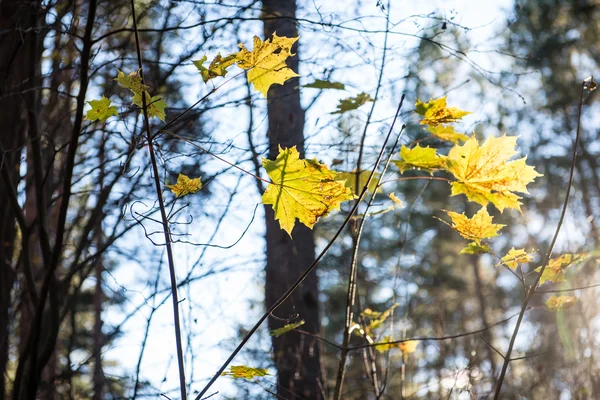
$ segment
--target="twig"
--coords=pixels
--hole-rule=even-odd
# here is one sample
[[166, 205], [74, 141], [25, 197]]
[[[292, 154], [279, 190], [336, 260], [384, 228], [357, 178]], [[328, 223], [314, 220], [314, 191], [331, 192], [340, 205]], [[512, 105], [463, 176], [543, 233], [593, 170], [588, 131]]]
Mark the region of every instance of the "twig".
[[[162, 194], [161, 185], [159, 172], [153, 145], [153, 139], [149, 121], [148, 112], [145, 93], [142, 93], [142, 109], [144, 117], [144, 122], [148, 143], [148, 148], [150, 155], [154, 178], [155, 188], [159, 204], [165, 240], [170, 277], [176, 345], [178, 363], [179, 381], [181, 400], [187, 400], [183, 352], [181, 336], [180, 319], [178, 306], [177, 281], [175, 271], [175, 265], [169, 228], [169, 223]], [[141, 84], [144, 85], [144, 79], [142, 58], [138, 32], [135, 8], [135, 0], [130, 1], [138, 62], [138, 66], [140, 71]]]
[[504, 379], [511, 359], [511, 355], [523, 318], [526, 309], [531, 298], [536, 292], [541, 277], [547, 266], [552, 254], [553, 249], [558, 237], [566, 212], [570, 196], [570, 191], [572, 187], [573, 183], [577, 157], [577, 150], [579, 145], [580, 137], [581, 116], [582, 112], [584, 92], [587, 84], [585, 80], [581, 83], [581, 91], [578, 112], [578, 116], [575, 141], [573, 149], [573, 153], [568, 185], [561, 214], [554, 236], [547, 252], [541, 265], [541, 269], [534, 283], [529, 287], [521, 308], [505, 357], [501, 372], [496, 385], [493, 400], [499, 400]]

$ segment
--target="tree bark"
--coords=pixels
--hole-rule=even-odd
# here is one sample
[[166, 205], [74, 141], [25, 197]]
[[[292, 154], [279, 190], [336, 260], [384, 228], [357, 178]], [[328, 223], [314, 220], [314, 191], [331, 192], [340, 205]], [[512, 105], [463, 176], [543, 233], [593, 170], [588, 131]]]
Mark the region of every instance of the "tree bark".
[[[265, 296], [266, 307], [270, 307], [314, 260], [315, 252], [313, 232], [303, 225], [297, 225], [292, 232], [293, 239], [279, 226], [279, 222], [275, 220], [271, 206], [266, 206], [266, 250], [267, 254]], [[278, 372], [278, 394], [286, 398], [322, 399], [322, 379], [319, 343], [313, 338], [296, 332], [290, 332], [278, 337], [273, 337], [274, 361]], [[304, 158], [304, 112], [300, 102], [299, 79], [292, 79], [284, 85], [273, 85], [268, 94], [268, 119], [269, 159], [275, 159], [278, 154], [278, 146], [289, 147], [295, 146]], [[268, 320], [270, 329], [278, 328], [289, 322], [280, 320], [296, 317], [305, 321], [302, 329], [311, 333], [320, 334], [320, 321], [318, 297], [318, 276], [313, 272], [287, 301], [282, 304]], [[299, 34], [295, 24], [296, 0], [263, 0], [263, 18], [265, 41], [275, 32], [280, 36], [295, 37]], [[299, 64], [296, 47], [296, 56], [288, 58], [288, 66], [297, 72]], [[288, 18], [276, 18], [282, 16]]]
[[9, 352], [10, 337], [9, 325], [10, 315], [14, 313], [12, 301], [13, 288], [16, 278], [16, 267], [13, 255], [17, 238], [15, 210], [11, 207], [11, 192], [15, 194], [20, 177], [21, 154], [25, 141], [25, 131], [27, 123], [27, 111], [20, 94], [27, 84], [29, 69], [27, 67], [32, 50], [36, 45], [36, 34], [34, 29], [30, 29], [36, 19], [37, 5], [33, 2], [25, 2], [18, 0], [2, 0], [0, 6], [0, 42], [0, 194], [0, 230], [0, 400], [6, 399], [8, 395], [5, 378]]

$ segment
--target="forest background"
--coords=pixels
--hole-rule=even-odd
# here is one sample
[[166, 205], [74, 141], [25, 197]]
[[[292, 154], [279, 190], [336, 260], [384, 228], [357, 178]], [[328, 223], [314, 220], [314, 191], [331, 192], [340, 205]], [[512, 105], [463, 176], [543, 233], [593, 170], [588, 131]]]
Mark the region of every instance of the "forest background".
[[[590, 0], [546, 0], [485, 2], [303, 1], [35, 1], [1, 0], [0, 5], [0, 297], [0, 399], [60, 399], [181, 398], [181, 370], [189, 398], [216, 393], [215, 398], [441, 398], [492, 398], [532, 271], [543, 261], [560, 221], [564, 198], [570, 188], [571, 197], [553, 254], [586, 254], [566, 270], [565, 282], [545, 283], [526, 309], [500, 398], [592, 399], [600, 396], [599, 340], [596, 248], [600, 239], [596, 218], [600, 212], [599, 144], [594, 96], [586, 96], [583, 108], [579, 104], [582, 81], [597, 71], [600, 5]], [[381, 150], [397, 161], [400, 146], [432, 146], [445, 153], [453, 144], [433, 138], [414, 111], [416, 101], [447, 96], [448, 104], [472, 112], [456, 124], [457, 130], [480, 139], [518, 134], [518, 150], [540, 174], [523, 199], [522, 211], [489, 209], [496, 223], [507, 225], [490, 244], [495, 254], [504, 255], [513, 247], [531, 252], [531, 262], [516, 274], [489, 254], [459, 255], [467, 242], [437, 218], [447, 219], [444, 209], [473, 215], [479, 207], [462, 196], [451, 197], [447, 179], [433, 180], [429, 172], [388, 167], [358, 243], [351, 201], [321, 220], [311, 230], [297, 225], [290, 238], [260, 200], [268, 182], [261, 158], [276, 159], [278, 148], [296, 146], [302, 155], [348, 174], [351, 188], [359, 195], [365, 174], [352, 175], [351, 171], [372, 171]], [[226, 76], [205, 82], [193, 61], [238, 52], [240, 43], [250, 50], [255, 35], [265, 41], [273, 35], [299, 38], [287, 65], [301, 76], [272, 87], [265, 99], [236, 67]], [[268, 370], [269, 375], [240, 380], [224, 375], [207, 389], [207, 384], [261, 316], [310, 265], [346, 220], [350, 223], [309, 277], [249, 339], [231, 364]], [[365, 347], [348, 353], [342, 387], [339, 383], [340, 347], [344, 339], [349, 276], [356, 259], [357, 295], [353, 309], [358, 330], [348, 337], [350, 347], [389, 339], [422, 338], [414, 349]], [[149, 146], [142, 105], [131, 105], [131, 93], [115, 81], [118, 69], [128, 74], [139, 70], [140, 59], [147, 89], [166, 103], [164, 118], [149, 119], [153, 146]], [[154, 178], [158, 178], [170, 222], [180, 318], [183, 363], [179, 363], [173, 326], [172, 283]], [[118, 113], [105, 121], [85, 119], [90, 101], [109, 97]], [[181, 174], [202, 179], [202, 190], [178, 199], [169, 189]], [[553, 313], [544, 305], [553, 290], [579, 299], [573, 306]], [[363, 92], [372, 98], [354, 110], [338, 113], [341, 100], [359, 97]], [[568, 185], [578, 120], [582, 125], [572, 187]], [[273, 338], [269, 331], [300, 320], [306, 322], [293, 331]], [[403, 95], [406, 99], [393, 129], [394, 116]], [[403, 206], [387, 197], [393, 191]], [[401, 131], [399, 146], [392, 143]]]

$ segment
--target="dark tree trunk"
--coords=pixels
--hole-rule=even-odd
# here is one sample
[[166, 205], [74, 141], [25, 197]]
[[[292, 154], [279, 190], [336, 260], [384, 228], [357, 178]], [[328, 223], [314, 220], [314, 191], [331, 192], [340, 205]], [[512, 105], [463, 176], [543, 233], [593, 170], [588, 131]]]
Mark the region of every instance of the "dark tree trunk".
[[[297, 225], [292, 232], [293, 239], [279, 226], [279, 222], [275, 221], [271, 206], [266, 206], [266, 251], [267, 255], [265, 297], [266, 307], [271, 306], [292, 284], [307, 267], [314, 261], [315, 251], [313, 232], [302, 225]], [[278, 375], [278, 393], [285, 398], [323, 399], [321, 388], [325, 385], [322, 380], [319, 343], [312, 337], [290, 332], [273, 339], [274, 356]], [[299, 79], [292, 79], [284, 85], [273, 85], [268, 94], [268, 120], [269, 158], [274, 160], [278, 153], [278, 146], [287, 147], [296, 146], [301, 155], [304, 156], [304, 111], [300, 104]], [[306, 321], [303, 330], [316, 334], [320, 333], [320, 323], [318, 297], [318, 279], [314, 272], [304, 282], [293, 295], [276, 310], [275, 317], [269, 316], [269, 329], [282, 327], [286, 322], [278, 318], [287, 319], [295, 316]], [[295, 0], [263, 0], [264, 33], [267, 40], [275, 31], [279, 36], [294, 37], [298, 36], [295, 20], [296, 4]], [[297, 72], [299, 63], [297, 55], [288, 59], [288, 66]], [[289, 18], [276, 18], [282, 15]]]
[[14, 312], [11, 296], [16, 277], [16, 266], [13, 258], [16, 236], [16, 219], [10, 201], [10, 192], [16, 193], [18, 182], [22, 147], [24, 143], [27, 115], [26, 109], [20, 93], [27, 85], [30, 57], [36, 44], [36, 32], [31, 28], [38, 7], [32, 2], [24, 2], [20, 0], [2, 0], [0, 4], [0, 40], [0, 194], [0, 255], [0, 400], [6, 399], [8, 395], [4, 377], [7, 365], [10, 340], [9, 319]]

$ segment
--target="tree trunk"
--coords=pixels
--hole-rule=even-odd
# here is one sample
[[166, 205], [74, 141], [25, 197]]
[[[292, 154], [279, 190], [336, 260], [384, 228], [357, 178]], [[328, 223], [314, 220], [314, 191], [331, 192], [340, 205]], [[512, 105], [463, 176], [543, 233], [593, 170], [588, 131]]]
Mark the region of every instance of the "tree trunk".
[[[313, 232], [301, 224], [293, 229], [293, 239], [279, 226], [279, 222], [275, 220], [271, 206], [266, 206], [266, 250], [267, 256], [265, 294], [266, 307], [271, 306], [292, 284], [307, 267], [314, 261], [315, 251]], [[273, 337], [274, 359], [278, 373], [278, 393], [285, 398], [322, 399], [322, 380], [320, 356], [320, 345], [314, 338], [294, 332], [290, 332], [278, 337]], [[299, 79], [292, 79], [284, 85], [272, 85], [268, 95], [268, 119], [269, 159], [275, 159], [278, 153], [278, 146], [287, 147], [296, 146], [302, 157], [304, 156], [304, 111], [300, 105]], [[318, 276], [313, 272], [287, 301], [283, 303], [269, 319], [269, 328], [274, 330], [289, 322], [280, 320], [297, 317], [304, 320], [303, 331], [320, 334], [320, 323], [318, 297]], [[293, 37], [298, 36], [295, 20], [296, 4], [295, 0], [263, 0], [263, 16], [265, 40], [275, 32], [280, 36]], [[288, 59], [288, 66], [298, 72], [299, 61], [297, 55]], [[282, 16], [289, 18], [276, 18]]]
[[32, 49], [36, 44], [36, 31], [30, 28], [35, 18], [37, 7], [33, 2], [25, 2], [18, 0], [2, 0], [0, 6], [0, 42], [0, 194], [0, 230], [0, 400], [6, 399], [8, 395], [6, 386], [5, 375], [8, 360], [10, 339], [9, 318], [14, 312], [11, 296], [16, 277], [16, 266], [13, 257], [16, 237], [16, 219], [10, 200], [11, 192], [15, 193], [19, 182], [22, 147], [24, 143], [27, 115], [20, 93], [27, 83], [30, 68], [27, 68]]

